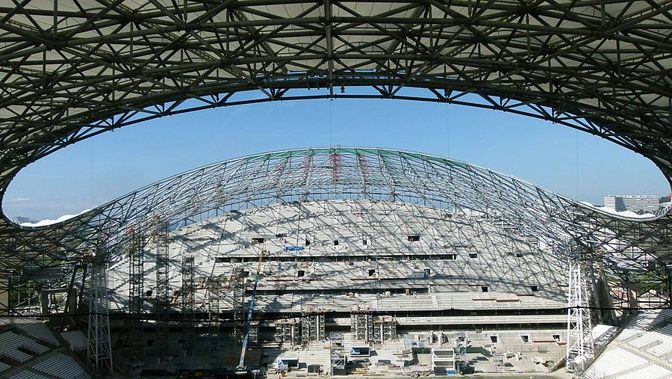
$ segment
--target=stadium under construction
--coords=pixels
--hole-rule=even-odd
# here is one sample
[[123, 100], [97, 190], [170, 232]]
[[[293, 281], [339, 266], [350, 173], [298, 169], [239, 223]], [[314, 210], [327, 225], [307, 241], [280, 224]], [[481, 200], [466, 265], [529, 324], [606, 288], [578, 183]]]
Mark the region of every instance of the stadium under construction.
[[[260, 153], [208, 165], [164, 179], [64, 221], [44, 226], [19, 225], [3, 213], [0, 222], [0, 378], [148, 377], [373, 376], [389, 377], [469, 374], [604, 378], [672, 378], [672, 226], [669, 206], [645, 218], [626, 217], [575, 201], [515, 178], [444, 157], [382, 148], [326, 147]], [[499, 110], [534, 117], [597, 135], [646, 156], [672, 179], [672, 40], [672, 3], [633, 1], [299, 1], [29, 0], [0, 2], [0, 190], [3, 194], [20, 169], [64, 147], [117, 128], [184, 112], [272, 101], [339, 98], [416, 100]]]

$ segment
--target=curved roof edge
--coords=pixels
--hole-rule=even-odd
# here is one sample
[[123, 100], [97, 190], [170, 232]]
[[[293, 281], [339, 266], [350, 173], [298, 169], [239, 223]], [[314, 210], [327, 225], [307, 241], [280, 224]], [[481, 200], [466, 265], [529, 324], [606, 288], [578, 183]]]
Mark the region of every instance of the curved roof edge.
[[636, 222], [648, 222], [657, 220], [666, 216], [672, 209], [672, 204], [663, 207], [652, 217], [634, 217], [606, 211], [589, 203], [573, 199], [569, 197], [543, 188], [535, 184], [512, 175], [506, 174], [464, 161], [427, 153], [410, 150], [375, 147], [343, 146], [338, 145], [329, 147], [316, 147], [292, 148], [275, 150], [231, 158], [204, 165], [178, 173], [150, 183], [107, 202], [63, 220], [40, 226], [31, 226], [16, 223], [2, 214], [9, 223], [20, 228], [30, 230], [43, 230], [57, 227], [75, 220], [90, 219], [101, 211], [135, 194], [161, 185], [174, 179], [183, 177], [187, 175], [239, 162], [293, 156], [302, 156], [320, 154], [342, 154], [346, 153], [363, 154], [380, 154], [384, 155], [397, 154], [439, 162], [445, 164], [471, 168], [499, 176], [506, 177], [519, 183], [553, 195], [577, 206], [610, 218]]

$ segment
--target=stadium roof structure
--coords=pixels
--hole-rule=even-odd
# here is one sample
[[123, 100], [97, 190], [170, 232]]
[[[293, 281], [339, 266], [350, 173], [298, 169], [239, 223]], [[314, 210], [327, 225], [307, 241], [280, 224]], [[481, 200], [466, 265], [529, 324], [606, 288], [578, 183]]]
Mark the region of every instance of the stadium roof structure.
[[149, 119], [191, 110], [253, 102], [316, 97], [373, 97], [426, 100], [469, 105], [526, 114], [594, 133], [640, 153], [654, 161], [669, 179], [672, 175], [671, 119], [672, 100], [672, 1], [467, 1], [280, 1], [258, 0], [201, 1], [133, 0], [100, 1], [84, 0], [0, 1], [0, 133], [3, 188], [20, 167], [65, 145], [105, 131]]
[[[284, 203], [330, 200], [360, 200], [400, 202], [442, 209], [457, 213], [480, 214], [524, 235], [540, 240], [558, 254], [573, 259], [581, 257], [603, 262], [606, 269], [617, 275], [622, 271], [649, 269], [647, 261], [661, 259], [661, 244], [666, 244], [655, 224], [617, 216], [561, 196], [515, 178], [461, 162], [430, 155], [386, 149], [332, 147], [270, 152], [225, 161], [198, 168], [154, 183], [59, 224], [34, 229], [24, 228], [13, 234], [14, 251], [2, 256], [3, 265], [17, 267], [40, 276], [45, 275], [44, 267], [59, 267], [50, 279], [55, 283], [68, 281], [69, 270], [63, 268], [63, 262], [77, 263], [89, 254], [94, 245], [103, 245], [109, 262], [119, 261], [127, 252], [129, 241], [134, 235], [143, 234], [148, 238], [159, 228], [167, 223], [171, 230], [229, 212]], [[636, 253], [625, 258], [623, 252]]]
[[[67, 145], [113, 129], [159, 117], [200, 109], [279, 100], [318, 98], [379, 98], [421, 100], [490, 108], [537, 117], [603, 137], [650, 158], [671, 181], [672, 175], [672, 1], [431, 1], [285, 1], [253, 0], [209, 1], [122, 0], [106, 1], [76, 0], [2, 0], [0, 8], [0, 194], [22, 167]], [[37, 231], [22, 230], [4, 217], [0, 224], [0, 256], [6, 266], [15, 259], [25, 263], [31, 257], [49, 257], [43, 264], [62, 258], [57, 251], [75, 252], [86, 233], [67, 234], [75, 230], [92, 232], [107, 222], [118, 226], [129, 220], [124, 203], [114, 202], [118, 213], [101, 213], [109, 204], [65, 224]], [[548, 217], [574, 222], [575, 228], [581, 228], [579, 220], [565, 216], [581, 214], [608, 226], [618, 225], [618, 235], [669, 258], [670, 232], [668, 217], [642, 223], [606, 215], [564, 199], [545, 205], [514, 196], [518, 187], [502, 187], [511, 180], [485, 174], [472, 180], [491, 184], [492, 195], [512, 196], [502, 203], [522, 212], [518, 218], [533, 217], [546, 208]], [[542, 200], [548, 194], [525, 184], [526, 194]], [[160, 197], [179, 194], [156, 187], [152, 192]], [[147, 214], [158, 210], [144, 209]]]

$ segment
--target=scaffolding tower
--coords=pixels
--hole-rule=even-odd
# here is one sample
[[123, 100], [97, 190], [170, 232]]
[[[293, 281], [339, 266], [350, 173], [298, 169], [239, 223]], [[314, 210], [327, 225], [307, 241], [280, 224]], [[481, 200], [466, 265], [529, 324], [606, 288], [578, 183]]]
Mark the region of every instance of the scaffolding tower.
[[[467, 336], [465, 332], [458, 332], [455, 338], [455, 356], [455, 365], [458, 373], [462, 373], [467, 361], [467, 350], [469, 343]], [[497, 360], [494, 361], [497, 363]]]
[[245, 271], [241, 268], [235, 268], [231, 273], [229, 281], [229, 286], [231, 297], [231, 302], [233, 314], [233, 334], [235, 338], [240, 339], [244, 338], [246, 318], [245, 305]]
[[154, 232], [155, 252], [156, 289], [155, 304], [156, 333], [157, 331], [156, 343], [158, 351], [165, 352], [169, 346], [168, 342], [169, 328], [169, 311], [170, 305], [169, 290], [170, 286], [169, 279], [169, 253], [168, 222], [157, 218]]
[[260, 322], [257, 320], [253, 321], [250, 321], [249, 325], [248, 338], [250, 344], [257, 344], [259, 341], [259, 334]]
[[88, 330], [87, 358], [96, 370], [102, 372], [111, 372], [113, 367], [110, 330], [109, 321], [109, 300], [107, 296], [107, 281], [106, 264], [105, 260], [106, 252], [102, 246], [97, 246], [90, 265], [90, 280]]
[[396, 340], [397, 336], [397, 332], [396, 327], [397, 326], [396, 319], [392, 316], [375, 316], [373, 319], [374, 328], [373, 333], [373, 342], [381, 343], [385, 341]]
[[370, 312], [357, 310], [351, 310], [351, 328], [353, 339], [357, 341], [380, 343], [397, 339], [397, 323], [395, 317], [387, 315], [375, 316]]
[[589, 304], [590, 300], [587, 288], [589, 288], [586, 282], [588, 276], [583, 273], [582, 261], [571, 259], [569, 263], [568, 282], [568, 312], [567, 335], [566, 366], [566, 371], [572, 373], [581, 373], [587, 366], [593, 358], [594, 348], [592, 336], [592, 325]]
[[129, 344], [131, 350], [132, 356], [142, 359], [144, 352], [143, 333], [144, 335], [144, 326], [142, 318], [144, 305], [144, 243], [142, 235], [130, 229], [129, 234], [128, 256], [129, 264], [129, 334], [132, 338]]
[[305, 345], [315, 341], [323, 341], [326, 339], [325, 322], [325, 315], [321, 309], [317, 309], [312, 306], [308, 306], [302, 310], [301, 327], [301, 334], [302, 344]]
[[351, 315], [351, 327], [352, 335], [354, 340], [359, 341], [368, 342], [373, 341], [374, 337], [373, 315], [371, 313], [361, 312], [353, 313]]
[[192, 254], [183, 255], [181, 271], [182, 277], [181, 301], [183, 324], [182, 328], [184, 345], [183, 351], [186, 356], [192, 356], [195, 340], [195, 294], [196, 290], [195, 285], [195, 262]]
[[335, 334], [330, 337], [330, 376], [339, 375], [346, 375], [346, 369], [347, 359], [345, 354], [343, 340], [343, 336], [339, 334]]
[[275, 325], [276, 331], [274, 337], [275, 341], [281, 344], [286, 343], [295, 346], [300, 345], [301, 341], [301, 318], [292, 318], [290, 319], [286, 319], [276, 320]]
[[208, 307], [208, 327], [209, 349], [210, 365], [211, 369], [218, 368], [220, 364], [221, 342], [221, 307], [224, 294], [225, 288], [222, 278], [220, 276], [214, 277], [214, 276], [209, 279], [207, 287]]

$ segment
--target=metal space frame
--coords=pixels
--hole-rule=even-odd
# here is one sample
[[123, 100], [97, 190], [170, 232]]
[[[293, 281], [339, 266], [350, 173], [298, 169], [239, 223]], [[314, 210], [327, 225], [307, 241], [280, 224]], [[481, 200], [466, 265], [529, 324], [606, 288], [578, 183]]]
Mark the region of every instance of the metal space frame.
[[586, 268], [587, 262], [575, 259], [570, 259], [568, 266], [568, 318], [567, 333], [566, 368], [567, 372], [575, 372], [580, 374], [588, 365], [594, 357], [594, 345], [592, 335], [592, 327], [590, 303], [590, 292], [588, 289], [590, 282], [587, 277]]
[[[90, 264], [90, 285], [88, 298], [89, 302], [88, 334], [87, 357], [91, 365], [98, 371], [104, 372], [113, 370], [112, 346], [111, 339], [109, 317], [109, 304], [106, 265], [104, 260], [94, 256]], [[103, 252], [100, 248], [97, 253]]]
[[57, 0], [50, 4], [29, 0], [16, 3], [5, 0], [0, 3], [0, 131], [3, 188], [20, 167], [62, 146], [125, 125], [177, 113], [229, 105], [291, 99], [340, 97], [416, 99], [477, 106], [530, 115], [602, 136], [651, 158], [668, 177], [672, 174], [670, 124], [672, 75], [669, 71], [672, 42], [669, 37], [672, 6], [668, 1], [486, 1], [317, 1], [269, 2], [256, 0], [181, 2], [161, 0], [111, 2], [105, 5], [89, 0]]
[[[672, 229], [660, 223], [667, 218], [649, 223], [612, 215], [514, 178], [461, 162], [419, 153], [380, 149], [338, 147], [295, 150], [264, 153], [217, 163], [192, 170], [147, 186], [50, 229], [37, 231], [43, 238], [30, 237], [30, 246], [36, 248], [57, 239], [47, 250], [36, 250], [35, 258], [44, 265], [58, 268], [52, 271], [41, 269], [42, 273], [48, 273], [49, 285], [53, 287], [65, 286], [76, 263], [82, 259], [84, 248], [90, 239], [104, 235], [108, 262], [117, 262], [129, 253], [129, 230], [153, 232], [157, 227], [157, 219], [163, 220], [163, 228], [174, 229], [234, 210], [259, 207], [283, 202], [358, 199], [401, 202], [451, 210], [478, 212], [549, 246], [561, 256], [566, 254], [567, 241], [590, 248], [586, 256], [624, 283], [637, 282], [639, 273], [646, 271], [650, 279], [668, 283], [669, 249]], [[30, 275], [35, 269], [34, 261], [21, 261], [11, 282], [17, 292], [39, 279]], [[669, 302], [669, 292], [659, 292], [663, 303]], [[20, 308], [23, 304], [13, 304], [13, 308]]]

